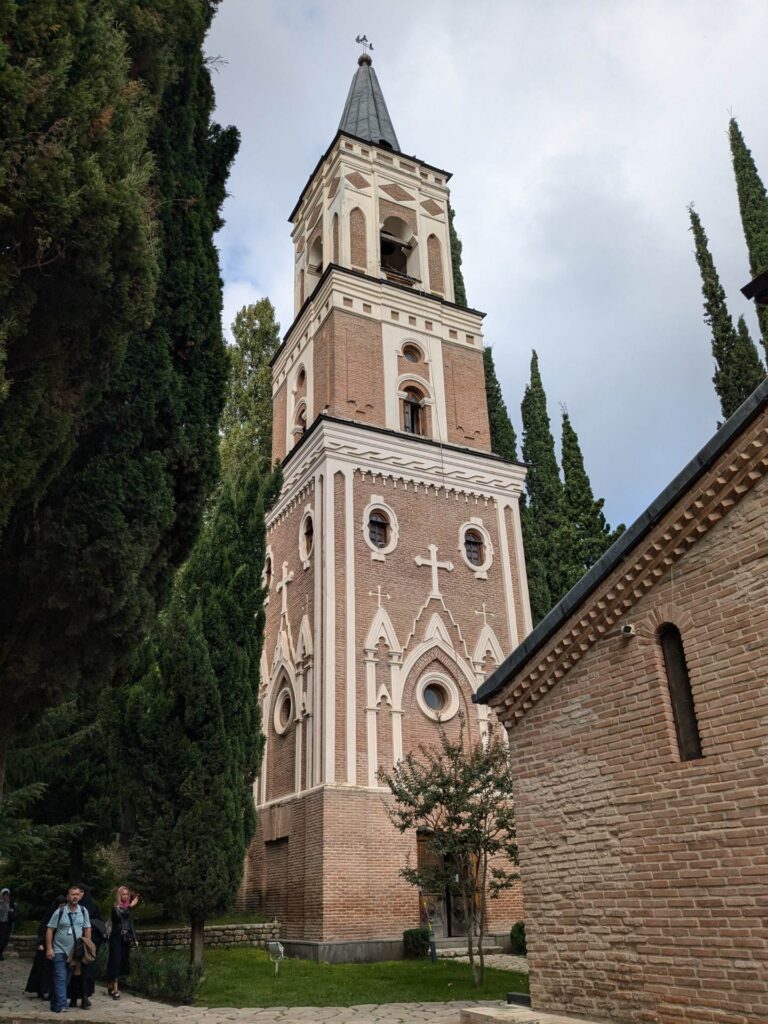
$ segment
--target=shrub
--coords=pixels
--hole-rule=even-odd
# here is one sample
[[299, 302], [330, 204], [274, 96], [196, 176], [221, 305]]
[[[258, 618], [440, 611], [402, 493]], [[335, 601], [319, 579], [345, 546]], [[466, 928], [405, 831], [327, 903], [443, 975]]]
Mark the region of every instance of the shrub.
[[130, 981], [131, 988], [138, 992], [151, 998], [158, 998], [186, 1004], [192, 1004], [202, 973], [202, 967], [191, 963], [187, 952], [163, 951], [138, 949], [132, 955]]
[[429, 953], [429, 945], [431, 937], [429, 929], [425, 928], [414, 928], [403, 931], [403, 936], [404, 956], [409, 959], [419, 959], [426, 958]]
[[511, 928], [510, 933], [511, 953], [518, 955], [527, 955], [527, 950], [525, 928], [525, 921], [517, 921]]

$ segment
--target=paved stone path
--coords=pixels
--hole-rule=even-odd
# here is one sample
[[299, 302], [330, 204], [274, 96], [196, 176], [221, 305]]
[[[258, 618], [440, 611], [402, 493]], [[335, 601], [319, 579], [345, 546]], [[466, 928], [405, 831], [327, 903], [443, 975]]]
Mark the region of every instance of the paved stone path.
[[[62, 1024], [68, 1021], [72, 1024], [222, 1024], [307, 1024], [311, 1022], [332, 1022], [336, 1024], [458, 1024], [461, 1009], [472, 1007], [504, 1007], [501, 1001], [457, 1001], [445, 1003], [412, 1003], [372, 1004], [341, 1008], [292, 1007], [253, 1008], [247, 1009], [175, 1007], [125, 993], [118, 1002], [110, 1000], [102, 986], [97, 987], [91, 1010], [72, 1009], [64, 1016], [51, 1013], [47, 1005], [23, 992], [31, 961], [9, 958], [0, 963], [0, 1021], [50, 1021]], [[508, 962], [522, 959], [513, 957], [494, 957], [506, 961], [506, 969], [520, 970]]]

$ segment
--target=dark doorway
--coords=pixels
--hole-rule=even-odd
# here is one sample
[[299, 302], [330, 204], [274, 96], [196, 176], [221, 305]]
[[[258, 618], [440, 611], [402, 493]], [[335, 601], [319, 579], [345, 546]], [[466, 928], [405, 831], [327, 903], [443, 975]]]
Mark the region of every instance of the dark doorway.
[[[436, 939], [448, 937], [457, 937], [466, 935], [467, 928], [463, 900], [460, 895], [454, 893], [446, 886], [435, 891], [422, 894], [422, 912], [431, 926]], [[434, 868], [442, 872], [445, 865], [445, 859], [430, 848], [428, 834], [419, 833], [417, 837], [417, 861], [419, 870]]]

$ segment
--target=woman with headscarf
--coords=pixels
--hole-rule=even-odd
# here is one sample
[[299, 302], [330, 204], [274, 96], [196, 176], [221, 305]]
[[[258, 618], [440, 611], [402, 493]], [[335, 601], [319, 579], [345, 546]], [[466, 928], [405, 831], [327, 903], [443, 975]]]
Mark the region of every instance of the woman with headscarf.
[[[79, 998], [83, 1009], [89, 1009], [91, 1005], [91, 996], [95, 993], [96, 970], [96, 961], [89, 963], [83, 962], [80, 966], [80, 972], [72, 974], [68, 986], [67, 992], [70, 1008], [76, 1007]], [[101, 945], [106, 939], [106, 926], [103, 920], [99, 909], [93, 898], [93, 887], [86, 885], [78, 884], [83, 893], [79, 905], [88, 911], [92, 929], [91, 938], [96, 948], [97, 955]]]
[[46, 929], [49, 921], [57, 909], [64, 907], [67, 901], [66, 895], [61, 894], [53, 903], [42, 917], [38, 926], [37, 934], [36, 951], [25, 989], [29, 993], [35, 993], [39, 999], [49, 999], [52, 981], [51, 974], [51, 964], [46, 955]]
[[116, 899], [111, 911], [107, 975], [108, 989], [113, 999], [120, 999], [119, 979], [128, 975], [130, 970], [130, 948], [138, 944], [130, 911], [139, 903], [139, 895], [132, 896], [127, 886], [120, 886], [116, 891]]
[[0, 960], [4, 959], [3, 955], [11, 935], [13, 924], [16, 914], [15, 904], [11, 897], [10, 891], [7, 887], [0, 890]]

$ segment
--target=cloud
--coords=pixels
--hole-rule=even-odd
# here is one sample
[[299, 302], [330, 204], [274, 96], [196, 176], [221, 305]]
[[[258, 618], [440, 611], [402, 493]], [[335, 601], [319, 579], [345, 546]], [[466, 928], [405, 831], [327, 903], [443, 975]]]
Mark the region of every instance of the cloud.
[[744, 311], [754, 328], [754, 312], [738, 293], [749, 277], [725, 134], [733, 110], [768, 181], [768, 142], [763, 111], [768, 79], [763, 43], [768, 35], [768, 6], [758, 0], [619, 3], [505, 0], [429, 0], [375, 4], [270, 0], [226, 0], [215, 19], [206, 49], [228, 61], [215, 77], [219, 120], [239, 126], [243, 142], [229, 185], [221, 247], [227, 327], [239, 303], [268, 294], [285, 329], [293, 319], [292, 248], [287, 217], [318, 159], [334, 135], [358, 56], [353, 37], [364, 31], [374, 43], [375, 64], [403, 150], [455, 172], [451, 184], [470, 303], [488, 312], [484, 327], [516, 427], [532, 347], [539, 352], [554, 428], [559, 424], [558, 402], [566, 403], [583, 445], [592, 481], [612, 521], [632, 521], [712, 434], [719, 412], [711, 383], [710, 338], [701, 316], [700, 290], [685, 206], [694, 199], [708, 232], [734, 316]]

